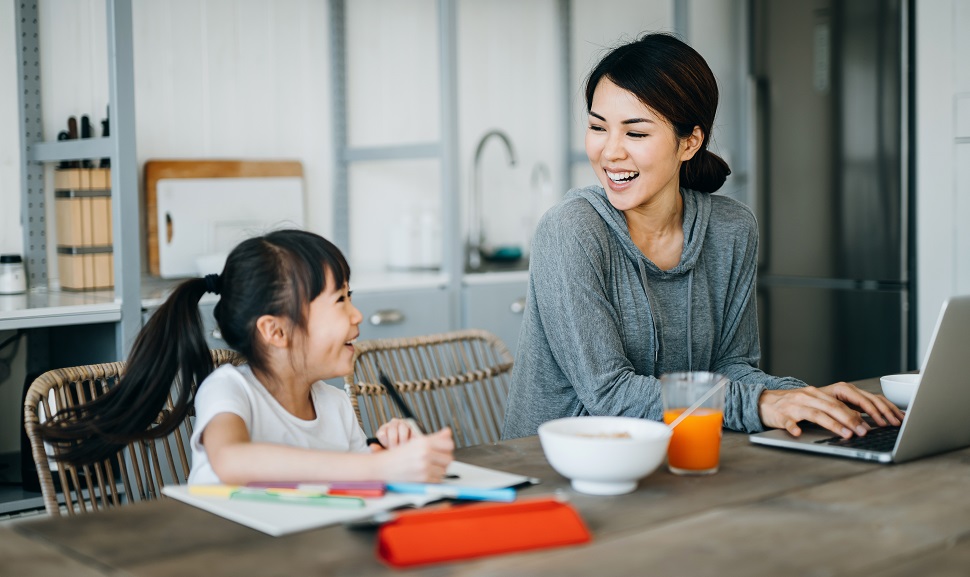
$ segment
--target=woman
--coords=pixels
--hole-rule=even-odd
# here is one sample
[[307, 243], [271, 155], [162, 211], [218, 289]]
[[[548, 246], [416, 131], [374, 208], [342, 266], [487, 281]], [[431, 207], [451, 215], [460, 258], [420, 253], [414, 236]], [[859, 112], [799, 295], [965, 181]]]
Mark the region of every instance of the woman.
[[816, 389], [792, 377], [772, 377], [756, 368], [760, 358], [755, 291], [758, 232], [751, 210], [727, 197], [713, 195], [731, 171], [725, 162], [707, 149], [718, 100], [717, 81], [699, 53], [670, 35], [652, 34], [610, 51], [589, 75], [585, 92], [589, 118], [585, 149], [601, 185], [574, 190], [542, 217], [533, 240], [529, 292], [515, 363], [503, 437], [534, 435], [539, 424], [554, 418], [578, 415], [625, 415], [661, 420], [660, 374], [686, 370], [714, 371], [728, 377], [723, 424], [730, 429], [752, 432], [775, 426], [800, 435], [799, 421], [812, 421], [844, 437], [864, 435], [869, 428], [852, 406], [871, 415], [880, 426], [901, 424], [902, 412], [885, 399], [843, 382]]

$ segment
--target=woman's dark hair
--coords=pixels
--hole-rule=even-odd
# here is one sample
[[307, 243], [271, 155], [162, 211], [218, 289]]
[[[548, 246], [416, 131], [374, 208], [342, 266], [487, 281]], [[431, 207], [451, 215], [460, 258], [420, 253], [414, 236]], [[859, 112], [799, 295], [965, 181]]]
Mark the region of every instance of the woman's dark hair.
[[731, 171], [726, 162], [707, 149], [718, 103], [718, 90], [715, 77], [703, 57], [687, 44], [669, 34], [656, 33], [642, 36], [637, 40], [613, 49], [601, 60], [588, 77], [585, 90], [587, 110], [591, 109], [594, 92], [601, 79], [606, 78], [619, 87], [633, 94], [644, 104], [670, 122], [678, 138], [683, 139], [691, 134], [695, 126], [699, 126], [705, 136], [701, 146], [693, 157], [681, 165], [680, 174], [681, 186], [701, 192], [714, 192], [720, 188]]
[[[337, 288], [349, 282], [349, 266], [337, 247], [319, 235], [299, 230], [281, 230], [241, 242], [229, 255], [222, 274], [187, 280], [179, 285], [138, 334], [130, 354], [125, 372], [118, 385], [90, 402], [58, 411], [53, 419], [41, 425], [42, 437], [59, 447], [55, 459], [77, 465], [83, 465], [108, 458], [132, 441], [166, 436], [184, 420], [194, 401], [194, 390], [214, 369], [212, 357], [206, 342], [198, 304], [205, 291], [222, 294], [214, 312], [222, 336], [229, 346], [244, 356], [253, 368], [266, 370], [267, 352], [258, 342], [256, 322], [262, 315], [285, 317], [301, 330], [306, 331], [308, 304], [326, 289], [328, 273]], [[174, 386], [177, 392], [173, 407], [155, 424]]]

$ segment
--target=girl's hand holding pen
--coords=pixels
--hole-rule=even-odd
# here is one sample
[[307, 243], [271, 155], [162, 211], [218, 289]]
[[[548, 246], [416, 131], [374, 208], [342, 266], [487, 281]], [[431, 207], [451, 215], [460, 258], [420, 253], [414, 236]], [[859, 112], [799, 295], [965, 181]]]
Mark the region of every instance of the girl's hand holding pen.
[[406, 441], [386, 450], [377, 452], [376, 458], [380, 459], [381, 479], [420, 482], [440, 482], [444, 477], [448, 466], [453, 460], [454, 444], [450, 427], [434, 433], [422, 436], [413, 435]]
[[407, 420], [398, 418], [394, 418], [382, 425], [376, 433], [376, 437], [384, 448], [392, 448], [407, 442], [413, 437], [420, 436], [414, 431], [413, 426], [409, 424]]

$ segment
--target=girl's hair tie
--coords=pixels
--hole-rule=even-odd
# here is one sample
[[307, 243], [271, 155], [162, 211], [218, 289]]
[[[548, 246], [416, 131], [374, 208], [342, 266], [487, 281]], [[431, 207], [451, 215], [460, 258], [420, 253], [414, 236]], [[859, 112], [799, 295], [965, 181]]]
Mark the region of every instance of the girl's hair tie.
[[206, 292], [208, 292], [216, 294], [220, 294], [221, 290], [221, 277], [217, 274], [208, 274], [204, 278], [206, 285]]

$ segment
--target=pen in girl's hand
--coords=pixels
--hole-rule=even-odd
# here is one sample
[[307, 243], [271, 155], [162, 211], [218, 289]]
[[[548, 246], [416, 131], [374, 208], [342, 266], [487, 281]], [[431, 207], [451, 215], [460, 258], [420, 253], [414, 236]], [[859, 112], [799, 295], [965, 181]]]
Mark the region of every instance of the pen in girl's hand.
[[382, 444], [378, 438], [374, 437], [370, 437], [366, 439], [366, 444], [368, 447], [372, 445], [376, 445], [383, 449], [387, 448]]
[[416, 433], [426, 434], [426, 430], [421, 426], [397, 389], [394, 385], [383, 372], [382, 370], [379, 370], [379, 379], [381, 384], [385, 389], [392, 400], [395, 403], [407, 422], [414, 428]]

